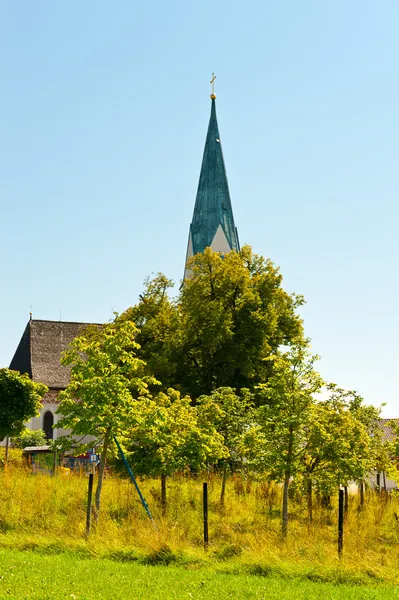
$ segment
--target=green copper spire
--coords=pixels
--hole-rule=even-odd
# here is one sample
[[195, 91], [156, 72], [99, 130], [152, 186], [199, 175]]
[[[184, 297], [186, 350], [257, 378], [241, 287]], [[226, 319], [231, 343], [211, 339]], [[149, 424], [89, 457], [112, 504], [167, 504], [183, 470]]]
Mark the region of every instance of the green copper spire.
[[189, 242], [187, 252], [187, 259], [197, 253], [203, 252], [209, 245], [214, 251], [225, 252], [232, 250], [239, 250], [238, 232], [235, 226], [221, 144], [217, 120], [215, 101], [216, 95], [212, 92], [211, 99], [211, 112], [198, 187], [192, 222], [190, 226]]

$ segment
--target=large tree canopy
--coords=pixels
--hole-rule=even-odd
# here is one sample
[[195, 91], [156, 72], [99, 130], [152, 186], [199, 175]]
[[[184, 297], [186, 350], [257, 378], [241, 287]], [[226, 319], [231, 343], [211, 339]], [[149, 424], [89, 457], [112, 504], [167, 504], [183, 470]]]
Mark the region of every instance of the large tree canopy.
[[151, 371], [166, 387], [171, 386], [196, 398], [203, 394], [208, 394], [219, 387], [246, 388], [252, 389], [260, 383], [267, 381], [270, 374], [271, 364], [266, 358], [277, 351], [280, 346], [296, 343], [303, 338], [302, 321], [296, 311], [303, 302], [303, 298], [295, 294], [288, 294], [282, 287], [282, 277], [277, 268], [268, 260], [254, 254], [248, 245], [239, 252], [233, 251], [224, 255], [207, 248], [204, 253], [195, 255], [188, 263], [192, 275], [183, 284], [176, 299], [172, 300], [168, 297], [168, 289], [172, 284], [162, 273], [146, 283], [146, 288], [138, 304], [124, 313], [120, 318], [133, 320], [139, 329], [137, 340], [142, 347], [138, 354], [146, 361]]
[[41, 407], [41, 400], [49, 389], [43, 384], [34, 382], [29, 378], [27, 374], [22, 375], [18, 372], [3, 368], [0, 371], [0, 440], [7, 436], [12, 437], [20, 434], [24, 429], [24, 423], [38, 414]]

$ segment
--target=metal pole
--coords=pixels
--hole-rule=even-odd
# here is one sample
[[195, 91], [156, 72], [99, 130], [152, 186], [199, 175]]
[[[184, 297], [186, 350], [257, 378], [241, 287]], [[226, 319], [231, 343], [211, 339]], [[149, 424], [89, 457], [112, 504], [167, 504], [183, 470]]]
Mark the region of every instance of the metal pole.
[[344, 522], [344, 490], [340, 489], [339, 492], [339, 500], [338, 523], [338, 555], [341, 559], [343, 551], [343, 544]]
[[149, 508], [143, 496], [128, 462], [118, 441], [114, 434], [114, 439], [122, 459], [133, 483], [134, 484], [143, 506], [146, 511], [148, 516], [155, 526], [155, 523]]
[[208, 548], [209, 539], [208, 520], [208, 485], [205, 481], [203, 484], [203, 510], [204, 532], [204, 546], [205, 552]]

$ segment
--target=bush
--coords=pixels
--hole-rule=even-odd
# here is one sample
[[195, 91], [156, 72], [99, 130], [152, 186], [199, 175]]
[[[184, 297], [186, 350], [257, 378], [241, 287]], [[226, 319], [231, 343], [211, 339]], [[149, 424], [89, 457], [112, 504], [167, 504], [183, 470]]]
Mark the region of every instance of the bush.
[[[25, 464], [24, 463], [21, 450], [14, 448], [9, 448], [8, 466], [21, 467]], [[5, 463], [5, 447], [0, 447], [0, 468], [3, 468]]]
[[26, 429], [19, 436], [12, 439], [13, 446], [22, 449], [26, 447], [37, 446], [42, 446], [47, 445], [47, 440], [44, 430], [40, 429], [33, 431]]

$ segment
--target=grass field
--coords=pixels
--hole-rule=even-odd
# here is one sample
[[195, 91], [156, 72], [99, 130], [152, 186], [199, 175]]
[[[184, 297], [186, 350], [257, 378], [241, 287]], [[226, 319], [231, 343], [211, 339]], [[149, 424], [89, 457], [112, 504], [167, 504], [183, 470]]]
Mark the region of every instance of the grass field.
[[67, 599], [73, 600], [186, 599], [235, 599], [240, 600], [245, 598], [308, 600], [319, 599], [330, 600], [381, 600], [399, 598], [399, 589], [393, 586], [358, 586], [343, 584], [322, 583], [294, 578], [279, 578], [274, 575], [260, 576], [249, 574], [237, 574], [228, 569], [202, 568], [197, 569], [174, 566], [154, 566], [133, 563], [120, 563], [105, 559], [81, 559], [72, 555], [43, 555], [27, 552], [0, 550], [0, 599], [50, 600]]
[[[220, 478], [209, 473], [196, 477], [176, 477], [168, 481], [168, 503], [166, 514], [162, 515], [159, 481], [150, 479], [139, 482], [155, 518], [157, 530], [150, 523], [129, 480], [110, 475], [105, 481], [101, 515], [89, 538], [85, 537], [87, 477], [83, 475], [55, 476], [31, 473], [18, 464], [0, 472], [0, 598], [218, 598], [394, 598], [399, 580], [399, 498], [395, 495], [381, 497], [371, 491], [367, 492], [364, 510], [359, 510], [357, 495], [350, 497], [349, 510], [345, 520], [344, 555], [340, 561], [337, 556], [337, 521], [336, 498], [331, 509], [324, 508], [315, 499], [313, 524], [308, 522], [305, 499], [298, 497], [291, 499], [288, 538], [282, 541], [280, 533], [281, 489], [264, 482], [250, 482], [238, 476], [229, 479], [225, 507], [219, 506]], [[209, 483], [209, 551], [204, 553], [202, 537], [202, 482], [205, 478]]]

